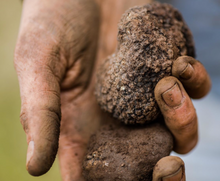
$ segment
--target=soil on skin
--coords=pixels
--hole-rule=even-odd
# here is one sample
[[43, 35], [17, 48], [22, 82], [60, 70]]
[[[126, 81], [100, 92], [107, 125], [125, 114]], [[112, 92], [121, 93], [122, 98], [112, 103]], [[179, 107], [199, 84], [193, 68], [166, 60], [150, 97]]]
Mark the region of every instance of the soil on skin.
[[100, 68], [97, 75], [96, 93], [98, 101], [102, 109], [112, 114], [116, 118], [127, 124], [139, 124], [148, 123], [156, 119], [160, 113], [159, 109], [154, 96], [154, 89], [158, 81], [164, 77], [171, 75], [172, 62], [180, 56], [186, 55], [194, 57], [195, 55], [194, 45], [191, 33], [179, 12], [171, 6], [167, 4], [154, 3], [143, 6], [131, 8], [123, 15], [118, 28], [118, 47], [116, 53], [107, 58], [104, 63]]
[[173, 147], [173, 139], [170, 132], [167, 129], [167, 128], [160, 123], [154, 123], [149, 125], [146, 127], [136, 127], [109, 125], [102, 127], [102, 129], [94, 135], [91, 138], [90, 142], [88, 146], [88, 152], [86, 157], [83, 163], [83, 174], [86, 181], [152, 181], [152, 170], [155, 165], [161, 158], [169, 155]]

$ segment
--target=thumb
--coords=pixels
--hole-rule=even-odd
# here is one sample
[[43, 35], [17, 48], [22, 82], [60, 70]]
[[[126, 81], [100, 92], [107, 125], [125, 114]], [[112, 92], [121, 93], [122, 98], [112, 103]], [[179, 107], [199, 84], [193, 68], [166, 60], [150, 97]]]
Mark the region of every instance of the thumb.
[[[27, 160], [27, 169], [30, 174], [36, 176], [42, 175], [48, 171], [53, 163], [57, 152], [60, 127], [61, 114], [60, 101], [60, 85], [62, 80], [62, 87], [65, 91], [77, 85], [87, 85], [93, 66], [99, 25], [98, 12], [97, 8], [93, 1], [88, 0], [84, 1], [68, 1], [68, 3], [59, 0], [53, 1], [45, 1], [41, 2], [37, 0], [24, 1], [24, 3], [19, 35], [15, 51], [15, 66], [18, 76], [20, 88], [21, 100], [21, 114], [20, 119], [27, 136], [28, 147]], [[75, 69], [68, 69], [73, 66]]]
[[[38, 46], [39, 48], [30, 49], [32, 42], [38, 43], [36, 39], [31, 37], [30, 41], [24, 41], [18, 42], [16, 51], [15, 52], [15, 67], [17, 71], [20, 86], [21, 104], [21, 112], [20, 119], [27, 137], [28, 146], [26, 166], [29, 173], [34, 176], [42, 175], [48, 171], [53, 163], [57, 152], [61, 117], [60, 102], [60, 81], [62, 74], [62, 68], [60, 68], [57, 72], [54, 67], [58, 67], [58, 59], [48, 55], [53, 54], [48, 50], [51, 50], [49, 42], [46, 46], [44, 45]], [[37, 39], [38, 36], [33, 36]], [[60, 73], [53, 73], [58, 72]]]

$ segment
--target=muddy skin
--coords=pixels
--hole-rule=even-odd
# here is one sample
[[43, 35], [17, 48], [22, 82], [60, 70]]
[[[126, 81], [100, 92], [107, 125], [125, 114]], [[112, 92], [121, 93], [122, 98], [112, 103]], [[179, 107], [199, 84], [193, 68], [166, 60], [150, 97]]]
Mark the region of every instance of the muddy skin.
[[[97, 75], [96, 90], [97, 99], [102, 109], [109, 113], [116, 118], [112, 123], [101, 128], [96, 134], [92, 136], [88, 146], [88, 151], [85, 159], [83, 163], [83, 173], [85, 180], [90, 181], [151, 181], [153, 168], [158, 161], [162, 158], [169, 155], [173, 148], [173, 138], [171, 134], [164, 124], [154, 97], [154, 89], [158, 81], [164, 77], [171, 75], [172, 62], [180, 56], [187, 55], [194, 57], [195, 55], [194, 45], [191, 33], [178, 11], [169, 5], [157, 3], [153, 3], [140, 7], [134, 7], [125, 12], [119, 24], [118, 39], [118, 47], [115, 53], [106, 59], [104, 63], [100, 68]], [[126, 126], [122, 123], [133, 125]]]
[[155, 165], [161, 158], [169, 155], [173, 147], [173, 140], [172, 136], [165, 126], [160, 123], [153, 123], [146, 126], [144, 128], [139, 126], [134, 127], [121, 125], [108, 125], [101, 128], [96, 134], [92, 136], [90, 142], [88, 146], [88, 152], [86, 157], [83, 163], [83, 174], [86, 181], [152, 181], [152, 171]]
[[164, 77], [171, 75], [172, 62], [180, 56], [186, 55], [195, 57], [194, 45], [191, 33], [179, 12], [171, 6], [167, 4], [153, 3], [144, 6], [131, 8], [124, 13], [118, 27], [118, 47], [115, 53], [106, 59], [100, 68], [97, 74], [96, 93], [97, 99], [102, 109], [112, 114], [114, 118], [116, 118], [126, 124], [141, 124], [148, 123], [156, 119], [160, 113], [159, 109], [154, 96], [154, 89], [158, 81]]

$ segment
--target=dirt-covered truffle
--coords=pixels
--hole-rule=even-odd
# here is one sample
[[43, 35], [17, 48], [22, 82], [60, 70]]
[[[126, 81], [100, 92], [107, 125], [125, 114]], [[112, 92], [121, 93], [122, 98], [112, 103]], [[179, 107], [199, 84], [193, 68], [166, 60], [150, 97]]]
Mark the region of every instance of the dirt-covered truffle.
[[154, 89], [158, 81], [164, 77], [171, 75], [172, 61], [183, 55], [195, 57], [194, 45], [191, 33], [179, 12], [170, 5], [157, 3], [153, 3], [144, 6], [131, 8], [123, 15], [118, 28], [118, 47], [115, 53], [106, 59], [104, 63], [100, 68], [97, 75], [96, 93], [98, 102], [104, 110], [111, 113], [116, 118], [127, 124], [141, 124], [155, 120], [160, 112], [154, 96]]
[[155, 165], [161, 158], [169, 155], [173, 147], [173, 139], [170, 132], [161, 124], [155, 123], [148, 125], [146, 128], [140, 127], [133, 128], [135, 127], [119, 126], [121, 127], [111, 125], [105, 126], [98, 132], [92, 136], [88, 148], [88, 152], [86, 157], [83, 163], [83, 174], [86, 181], [152, 181], [152, 170]]

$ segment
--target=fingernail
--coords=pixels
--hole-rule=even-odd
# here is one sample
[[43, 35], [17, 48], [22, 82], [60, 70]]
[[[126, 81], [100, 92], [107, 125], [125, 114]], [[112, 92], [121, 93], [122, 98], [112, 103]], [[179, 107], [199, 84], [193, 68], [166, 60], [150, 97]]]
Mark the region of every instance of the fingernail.
[[162, 178], [162, 181], [182, 181], [183, 175], [183, 173], [182, 166], [178, 171], [173, 174], [167, 176]]
[[182, 93], [180, 89], [178, 84], [176, 82], [173, 86], [162, 94], [162, 97], [165, 103], [169, 106], [174, 108], [175, 107], [179, 107], [177, 106], [181, 105], [182, 101], [183, 98]]
[[191, 78], [194, 70], [191, 64], [189, 63], [188, 63], [184, 70], [180, 73], [180, 78], [187, 80]]
[[33, 155], [34, 149], [34, 141], [30, 141], [28, 146], [27, 155], [26, 164], [27, 166], [30, 161]]

